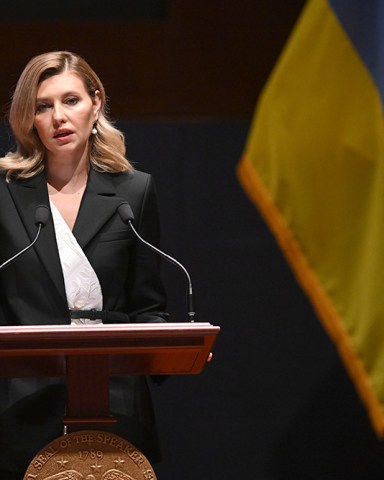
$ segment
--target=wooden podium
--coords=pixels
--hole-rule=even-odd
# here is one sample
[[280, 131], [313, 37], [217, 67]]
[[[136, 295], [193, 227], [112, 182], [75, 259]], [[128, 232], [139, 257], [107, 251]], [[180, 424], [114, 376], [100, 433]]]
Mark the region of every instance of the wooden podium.
[[209, 358], [220, 328], [206, 323], [152, 323], [148, 324], [128, 324], [71, 326], [73, 325], [0, 327], [0, 377], [66, 377], [67, 389], [67, 407], [66, 416], [63, 420], [69, 433], [87, 428], [99, 428], [115, 422], [109, 412], [109, 377], [116, 375], [180, 375], [201, 373]]

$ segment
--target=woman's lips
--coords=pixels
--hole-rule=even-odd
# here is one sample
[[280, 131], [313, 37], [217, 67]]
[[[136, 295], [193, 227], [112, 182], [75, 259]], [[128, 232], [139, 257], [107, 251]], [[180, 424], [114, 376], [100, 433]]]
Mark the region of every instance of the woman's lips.
[[65, 138], [72, 134], [74, 132], [67, 130], [59, 130], [61, 131], [57, 131], [54, 135], [55, 140], [56, 139], [61, 138]]

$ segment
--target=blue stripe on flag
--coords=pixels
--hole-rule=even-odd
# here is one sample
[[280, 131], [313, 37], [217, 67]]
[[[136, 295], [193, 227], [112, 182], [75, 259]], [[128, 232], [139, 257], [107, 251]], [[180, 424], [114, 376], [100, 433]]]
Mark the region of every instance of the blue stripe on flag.
[[370, 72], [380, 93], [382, 104], [384, 104], [384, 4], [383, 0], [328, 0], [331, 7], [353, 44], [367, 68]]

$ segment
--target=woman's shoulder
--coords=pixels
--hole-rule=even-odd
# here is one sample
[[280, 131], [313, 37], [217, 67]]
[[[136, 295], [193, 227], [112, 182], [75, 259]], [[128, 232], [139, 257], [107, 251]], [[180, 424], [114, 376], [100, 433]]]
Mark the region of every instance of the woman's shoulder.
[[123, 174], [127, 181], [141, 183], [145, 183], [151, 180], [152, 179], [152, 175], [143, 171], [134, 169], [134, 170], [128, 172], [124, 172]]
[[109, 174], [112, 182], [118, 187], [124, 188], [128, 188], [141, 190], [141, 189], [145, 190], [149, 186], [153, 184], [153, 178], [151, 174], [135, 169], [135, 170], [114, 174]]

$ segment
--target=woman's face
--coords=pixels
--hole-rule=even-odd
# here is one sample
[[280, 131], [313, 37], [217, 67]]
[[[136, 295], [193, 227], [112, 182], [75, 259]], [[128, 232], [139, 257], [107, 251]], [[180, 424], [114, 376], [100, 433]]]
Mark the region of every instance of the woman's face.
[[34, 126], [47, 152], [47, 159], [54, 158], [73, 156], [73, 159], [81, 158], [86, 154], [90, 135], [93, 125], [97, 120], [101, 104], [99, 92], [96, 92], [95, 98], [91, 98], [79, 76], [72, 72], [68, 71], [48, 78], [41, 83], [37, 91]]

